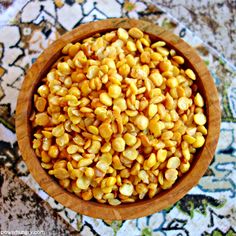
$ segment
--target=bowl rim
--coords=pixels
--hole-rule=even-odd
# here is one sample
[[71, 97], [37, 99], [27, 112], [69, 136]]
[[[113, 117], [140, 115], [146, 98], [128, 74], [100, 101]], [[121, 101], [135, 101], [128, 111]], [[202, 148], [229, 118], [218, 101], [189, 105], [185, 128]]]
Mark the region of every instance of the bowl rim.
[[[23, 82], [17, 101], [16, 116], [16, 130], [17, 138], [20, 150], [30, 172], [42, 189], [53, 198], [64, 206], [69, 208], [78, 213], [92, 217], [110, 220], [123, 220], [141, 217], [149, 215], [169, 207], [183, 197], [192, 187], [196, 185], [207, 169], [213, 158], [219, 136], [221, 117], [219, 101], [216, 87], [212, 78], [205, 64], [193, 48], [177, 36], [161, 27], [147, 21], [122, 18], [112, 18], [110, 19], [97, 21], [84, 24], [63, 35], [48, 47], [38, 58], [28, 71]], [[31, 129], [29, 119], [32, 106], [32, 98], [35, 87], [45, 73], [58, 58], [61, 50], [67, 43], [79, 41], [92, 35], [99, 32], [108, 32], [121, 27], [127, 29], [133, 27], [137, 27], [152, 36], [164, 41], [184, 57], [198, 76], [200, 85], [202, 88], [207, 106], [208, 133], [204, 147], [200, 151], [194, 164], [190, 170], [175, 183], [173, 187], [160, 193], [152, 199], [143, 200], [133, 203], [112, 206], [91, 201], [85, 201], [70, 193], [64, 189], [42, 168], [34, 151], [31, 146]]]

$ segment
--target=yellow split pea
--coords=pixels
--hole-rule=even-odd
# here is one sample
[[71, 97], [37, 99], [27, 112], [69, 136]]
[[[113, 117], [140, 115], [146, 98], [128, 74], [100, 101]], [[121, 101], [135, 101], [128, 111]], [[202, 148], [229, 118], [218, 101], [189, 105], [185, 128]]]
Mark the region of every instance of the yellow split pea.
[[63, 55], [50, 70], [37, 89], [34, 95], [34, 108], [30, 119], [32, 123], [33, 135], [32, 146], [41, 162], [41, 166], [57, 179], [61, 186], [86, 201], [93, 200], [115, 206], [124, 203], [130, 203], [146, 198], [151, 198], [161, 191], [169, 188], [185, 173], [189, 170], [196, 151], [204, 145], [207, 132], [207, 118], [204, 112], [204, 98], [196, 88], [194, 81], [198, 79], [194, 71], [185, 64], [185, 59], [174, 50], [166, 46], [164, 41], [154, 41], [137, 27], [127, 30], [122, 28], [102, 35], [98, 34], [75, 44], [69, 43], [62, 50]]

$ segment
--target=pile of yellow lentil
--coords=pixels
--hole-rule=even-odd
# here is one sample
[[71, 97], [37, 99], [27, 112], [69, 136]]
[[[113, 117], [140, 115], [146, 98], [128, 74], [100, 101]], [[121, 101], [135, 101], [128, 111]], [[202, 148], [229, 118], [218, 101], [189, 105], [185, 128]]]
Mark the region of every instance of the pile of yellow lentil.
[[43, 168], [56, 178], [61, 186], [84, 200], [95, 200], [101, 203], [108, 203], [112, 205], [134, 202], [141, 199], [154, 197], [160, 191], [170, 188], [178, 178], [188, 171], [196, 150], [204, 145], [207, 130], [205, 126], [206, 120], [204, 113], [204, 100], [193, 81], [197, 79], [194, 72], [185, 65], [184, 58], [178, 55], [175, 50], [169, 49], [163, 41], [151, 42], [150, 37], [137, 28], [126, 29], [121, 28], [117, 30], [101, 35], [97, 34], [80, 42], [67, 44], [62, 50], [62, 56], [52, 67], [47, 76], [43, 78], [34, 95], [34, 108], [30, 119], [32, 123], [34, 140], [32, 144]]

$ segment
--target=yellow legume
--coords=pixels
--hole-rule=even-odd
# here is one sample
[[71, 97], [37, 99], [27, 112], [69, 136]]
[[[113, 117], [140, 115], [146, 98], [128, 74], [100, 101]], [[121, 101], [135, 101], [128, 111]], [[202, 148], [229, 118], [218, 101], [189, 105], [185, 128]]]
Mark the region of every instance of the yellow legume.
[[179, 109], [183, 110], [184, 111], [188, 109], [189, 107], [189, 99], [185, 97], [182, 97], [178, 99], [178, 105]]
[[99, 151], [101, 147], [101, 143], [97, 140], [93, 140], [91, 143], [91, 145], [88, 149], [88, 152], [92, 154], [97, 154]]
[[71, 70], [69, 66], [66, 62], [59, 62], [57, 67], [58, 69], [62, 74], [66, 75], [70, 74]]
[[123, 64], [123, 65], [119, 67], [119, 74], [123, 76], [123, 77], [127, 77], [130, 72], [130, 68], [128, 64]]
[[57, 126], [52, 129], [52, 135], [56, 137], [59, 137], [63, 135], [65, 131], [64, 126], [61, 124]]
[[125, 196], [131, 196], [134, 190], [134, 188], [132, 184], [123, 184], [119, 189], [120, 193], [124, 195]]
[[118, 98], [121, 94], [121, 87], [115, 84], [111, 84], [108, 89], [108, 93], [110, 97], [114, 98]]
[[128, 33], [125, 29], [121, 28], [120, 27], [117, 31], [118, 38], [126, 42], [127, 41], [129, 37]]
[[183, 136], [183, 138], [187, 143], [192, 144], [197, 140], [195, 138], [191, 136], [186, 134], [186, 135]]
[[132, 148], [126, 148], [123, 152], [123, 156], [132, 161], [136, 159], [138, 156], [138, 151], [136, 149]]
[[38, 97], [35, 103], [35, 105], [36, 109], [40, 112], [43, 112], [45, 110], [47, 102], [46, 99], [42, 97]]
[[180, 163], [180, 159], [179, 158], [174, 156], [174, 157], [169, 158], [167, 162], [167, 166], [166, 164], [167, 168], [171, 169], [169, 168], [177, 169], [179, 167]]
[[153, 153], [152, 152], [148, 159], [144, 161], [144, 169], [146, 170], [147, 169], [151, 169], [156, 163], [156, 155]]
[[204, 106], [204, 102], [203, 97], [199, 94], [201, 93], [197, 93], [195, 97], [194, 98], [194, 103], [196, 106], [203, 107]]
[[197, 113], [199, 114], [195, 114], [194, 117], [194, 122], [198, 125], [202, 125], [206, 124], [206, 116], [202, 113]]
[[180, 165], [180, 169], [181, 173], [184, 173], [188, 171], [190, 167], [190, 163], [188, 162], [186, 163], [181, 163]]
[[104, 123], [100, 125], [99, 128], [99, 132], [101, 136], [105, 139], [109, 139], [111, 136], [113, 132], [110, 124], [106, 123]]
[[114, 177], [108, 177], [106, 183], [107, 186], [110, 187], [115, 185], [116, 183], [116, 178]]
[[47, 85], [41, 85], [38, 89], [37, 91], [41, 97], [42, 97], [46, 98], [49, 94], [49, 89]]
[[149, 77], [150, 79], [154, 84], [155, 86], [160, 87], [162, 84], [164, 80], [161, 74], [156, 72], [151, 74], [150, 75]]
[[143, 32], [137, 28], [136, 27], [132, 27], [134, 28], [131, 28], [128, 32], [130, 36], [136, 39], [139, 39], [143, 37]]
[[135, 123], [137, 127], [141, 130], [144, 130], [148, 127], [149, 121], [147, 117], [143, 115], [138, 115], [135, 120]]
[[125, 149], [125, 143], [124, 139], [120, 137], [117, 137], [113, 139], [112, 142], [112, 147], [115, 151], [119, 152], [123, 152]]
[[131, 41], [128, 41], [127, 44], [127, 49], [131, 52], [135, 52], [137, 49], [135, 43]]
[[173, 78], [169, 78], [166, 82], [166, 85], [171, 88], [176, 88], [178, 86], [178, 82], [176, 78], [174, 76]]
[[196, 80], [196, 76], [194, 72], [190, 69], [186, 69], [188, 70], [185, 70], [186, 75], [192, 80]]
[[107, 112], [106, 108], [102, 107], [97, 107], [94, 112], [98, 119], [102, 121], [104, 121], [107, 117]]
[[67, 147], [67, 152], [70, 154], [74, 154], [78, 151], [79, 147], [76, 145], [72, 144]]
[[51, 173], [57, 178], [61, 180], [66, 179], [69, 177], [69, 174], [67, 170], [63, 168], [56, 168], [58, 169], [54, 169]]
[[165, 172], [165, 178], [170, 181], [175, 181], [177, 179], [178, 175], [178, 171], [175, 169], [167, 169]]
[[164, 41], [158, 41], [150, 46], [153, 48], [160, 47], [167, 45], [166, 44]]
[[104, 34], [99, 34], [76, 43], [69, 43], [62, 49], [63, 57], [59, 58], [41, 82], [33, 96], [33, 110], [29, 119], [32, 124], [33, 137], [32, 146], [35, 150], [35, 154], [40, 158], [41, 165], [51, 175], [58, 179], [60, 186], [72, 192], [82, 199], [87, 201], [94, 199], [100, 203], [106, 203], [114, 206], [124, 203], [129, 203], [148, 198], [152, 198], [161, 191], [172, 187], [176, 180], [189, 170], [195, 154], [204, 144], [207, 131], [204, 99], [194, 83], [197, 76], [185, 63], [185, 59], [162, 41], [154, 41], [137, 27], [129, 29], [120, 28]]
[[127, 132], [124, 136], [125, 143], [129, 146], [133, 146], [137, 141], [137, 138], [133, 135], [128, 133]]
[[180, 56], [175, 56], [174, 55], [173, 60], [179, 64], [184, 64], [184, 58]]
[[78, 163], [78, 167], [85, 167], [90, 165], [90, 163], [91, 165], [93, 161], [91, 159], [87, 159], [83, 158], [84, 159], [80, 159]]
[[157, 160], [160, 162], [164, 162], [166, 160], [167, 156], [167, 150], [163, 149], [159, 149], [157, 153]]
[[87, 190], [90, 184], [90, 180], [87, 176], [83, 176], [79, 178], [76, 180], [76, 186], [80, 189]]
[[47, 126], [50, 121], [49, 116], [48, 117], [47, 113], [43, 112], [44, 113], [40, 113], [36, 114], [35, 119], [35, 123], [40, 126]]
[[205, 135], [207, 134], [207, 128], [206, 130], [205, 126], [201, 125], [197, 127], [197, 131], [201, 132], [204, 136]]
[[112, 100], [110, 96], [109, 97], [108, 93], [101, 93], [99, 99], [100, 97], [100, 100], [103, 104], [107, 106], [111, 106], [112, 104]]
[[87, 126], [89, 127], [87, 128], [89, 132], [95, 135], [98, 135], [99, 132], [97, 127], [92, 125], [89, 125], [91, 126]]
[[191, 145], [195, 148], [199, 148], [203, 146], [205, 142], [205, 138], [201, 135], [197, 135], [199, 136], [196, 136], [196, 141]]
[[55, 145], [51, 145], [53, 146], [50, 146], [48, 153], [49, 156], [53, 158], [57, 158], [57, 157], [59, 154], [59, 150], [57, 146]]
[[69, 135], [66, 133], [64, 133], [64, 134], [57, 138], [56, 137], [56, 142], [58, 146], [62, 147], [68, 144], [69, 142]]

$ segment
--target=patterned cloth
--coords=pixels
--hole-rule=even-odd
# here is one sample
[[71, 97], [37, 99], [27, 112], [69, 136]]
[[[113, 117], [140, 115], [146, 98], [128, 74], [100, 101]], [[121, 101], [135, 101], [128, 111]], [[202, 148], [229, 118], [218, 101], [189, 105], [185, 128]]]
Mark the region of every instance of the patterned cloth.
[[[53, 0], [38, 1], [34, 0], [26, 1], [21, 0], [15, 2], [11, 9], [0, 17], [1, 28], [0, 33], [0, 159], [5, 167], [11, 167], [15, 174], [26, 183], [59, 214], [77, 230], [83, 235], [128, 235], [217, 235], [226, 235], [230, 236], [236, 234], [236, 194], [235, 190], [236, 168], [235, 162], [236, 150], [236, 69], [216, 52], [206, 45], [180, 23], [157, 7], [154, 2], [146, 0], [139, 1], [133, 0], [124, 1], [120, 0], [101, 0], [97, 1], [85, 0]], [[105, 221], [81, 215], [57, 203], [40, 188], [29, 173], [26, 166], [19, 153], [15, 133], [14, 118], [17, 96], [26, 71], [45, 48], [62, 34], [85, 22], [108, 18], [111, 17], [126, 17], [143, 19], [157, 24], [173, 32], [181, 37], [196, 49], [207, 65], [215, 81], [220, 96], [222, 115], [221, 134], [213, 162], [197, 186], [192, 189], [187, 195], [174, 205], [167, 209], [147, 217], [123, 221]]]

